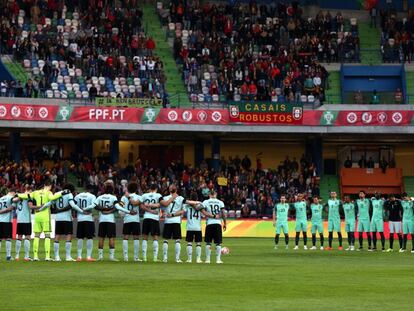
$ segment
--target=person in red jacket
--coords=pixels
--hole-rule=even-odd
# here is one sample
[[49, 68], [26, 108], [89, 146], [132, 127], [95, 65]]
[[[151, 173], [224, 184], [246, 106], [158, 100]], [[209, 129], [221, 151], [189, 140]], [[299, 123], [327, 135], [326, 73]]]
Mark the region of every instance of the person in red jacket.
[[250, 100], [254, 100], [257, 94], [257, 87], [253, 81], [252, 81], [249, 86], [249, 96]]
[[152, 56], [153, 54], [153, 50], [155, 49], [156, 45], [154, 40], [150, 37], [146, 40], [146, 48], [148, 52], [148, 54]]

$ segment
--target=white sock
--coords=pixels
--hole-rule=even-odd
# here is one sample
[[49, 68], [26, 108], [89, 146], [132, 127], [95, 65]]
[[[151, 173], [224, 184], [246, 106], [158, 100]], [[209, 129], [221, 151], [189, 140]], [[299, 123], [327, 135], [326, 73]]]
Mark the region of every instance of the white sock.
[[201, 253], [202, 249], [201, 244], [197, 244], [196, 247], [196, 259], [200, 259], [201, 261]]
[[206, 261], [210, 261], [211, 253], [211, 246], [212, 245], [208, 244], [206, 246]]
[[192, 259], [192, 253], [193, 247], [192, 249], [192, 244], [187, 244], [187, 259], [190, 260]]
[[124, 258], [128, 258], [128, 240], [125, 240], [124, 238], [123, 243], [123, 254]]
[[148, 259], [147, 258], [147, 240], [143, 240], [142, 243], [142, 255], [144, 260]]
[[139, 257], [139, 241], [140, 243], [139, 239], [135, 239], [137, 240], [134, 240], [134, 259], [138, 259]]
[[99, 259], [103, 259], [103, 249], [99, 248], [98, 251], [98, 257]]
[[66, 258], [71, 258], [71, 249], [72, 243], [71, 241], [67, 241], [65, 245], [66, 254]]
[[30, 256], [30, 249], [31, 243], [29, 239], [25, 239], [24, 242], [24, 247], [25, 257], [23, 258], [29, 258]]
[[16, 258], [19, 258], [20, 256], [21, 243], [21, 240], [16, 240], [15, 246]]
[[[91, 258], [92, 257], [93, 243], [93, 239], [87, 239], [87, 258]], [[103, 255], [103, 249], [102, 251], [102, 257]]]
[[222, 249], [221, 245], [216, 245], [216, 262], [219, 261], [221, 261], [221, 247]]
[[78, 239], [77, 242], [77, 256], [78, 258], [82, 258], [83, 243], [83, 239]]
[[2, 242], [1, 244], [2, 240], [0, 239], [0, 253], [1, 251]]
[[175, 255], [176, 261], [180, 259], [181, 245], [180, 241], [178, 239], [175, 244]]
[[6, 255], [7, 257], [11, 257], [11, 252], [12, 244], [11, 240], [6, 240]]
[[158, 249], [159, 247], [158, 240], [154, 240], [153, 243], [153, 257], [154, 259], [158, 259]]
[[163, 246], [163, 260], [167, 260], [168, 258], [168, 250], [169, 244], [168, 246], [168, 241], [164, 241]]
[[110, 259], [114, 259], [115, 251], [115, 249], [114, 248], [110, 248], [109, 251], [109, 257]]
[[59, 242], [55, 241], [54, 244], [54, 254], [55, 258], [59, 258], [60, 257], [59, 254]]

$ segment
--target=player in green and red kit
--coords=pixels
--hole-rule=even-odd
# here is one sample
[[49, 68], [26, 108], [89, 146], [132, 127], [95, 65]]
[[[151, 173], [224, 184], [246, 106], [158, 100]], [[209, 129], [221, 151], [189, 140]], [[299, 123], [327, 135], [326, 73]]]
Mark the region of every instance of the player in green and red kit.
[[364, 231], [367, 235], [368, 241], [368, 251], [372, 251], [371, 248], [370, 222], [370, 208], [371, 202], [366, 197], [365, 191], [361, 190], [359, 193], [359, 199], [357, 199], [355, 205], [357, 209], [358, 220], [358, 224], [359, 244], [360, 246], [358, 250], [359, 251], [363, 249], [363, 235]]
[[344, 201], [342, 205], [344, 211], [345, 217], [345, 231], [347, 232], [348, 244], [349, 245], [346, 251], [354, 251], [355, 249], [355, 235], [356, 217], [355, 204], [351, 200], [349, 196], [345, 196]]
[[[50, 247], [51, 243], [50, 239], [51, 225], [51, 217], [50, 206], [39, 211], [35, 212], [34, 225], [33, 229], [35, 236], [33, 245], [34, 261], [39, 261], [38, 254], [39, 248], [40, 234], [43, 232], [45, 236], [44, 240], [45, 240], [45, 261], [51, 261], [50, 254]], [[37, 190], [29, 194], [18, 194], [18, 198], [25, 200], [29, 199], [33, 201], [36, 206], [42, 206], [49, 202], [57, 199], [62, 196], [62, 192], [58, 192], [54, 194], [51, 192], [52, 186], [50, 180], [46, 180], [42, 189], [41, 190]]]
[[324, 245], [323, 224], [323, 220], [322, 216], [323, 210], [323, 206], [324, 205], [320, 204], [320, 200], [318, 196], [315, 196], [311, 205], [310, 204], [311, 214], [311, 225], [312, 241], [312, 245], [311, 250], [316, 250], [316, 232], [318, 232], [320, 237], [320, 250], [324, 250], [323, 243]]
[[338, 236], [339, 246], [338, 250], [343, 250], [342, 243], [341, 223], [340, 214], [340, 210], [342, 207], [342, 202], [337, 199], [337, 194], [334, 190], [330, 194], [330, 198], [327, 203], [328, 211], [328, 227], [329, 235], [328, 239], [329, 245], [326, 249], [328, 250], [332, 250], [333, 232], [336, 231]]
[[286, 249], [288, 249], [289, 238], [288, 219], [288, 214], [290, 205], [286, 202], [286, 197], [285, 195], [281, 195], [280, 200], [280, 202], [276, 204], [273, 213], [273, 224], [276, 228], [275, 241], [275, 249], [277, 249], [279, 241], [280, 232], [283, 231], [284, 237], [285, 239]]
[[307, 250], [307, 203], [303, 196], [304, 195], [299, 193], [297, 196], [297, 200], [293, 205], [296, 212], [296, 222], [295, 227], [296, 231], [295, 244], [294, 250], [298, 250], [299, 248], [298, 243], [299, 245], [300, 231], [302, 231], [304, 244], [304, 250]]
[[382, 249], [383, 253], [385, 251], [385, 247], [384, 224], [384, 199], [382, 199], [380, 194], [376, 194], [375, 197], [371, 198], [372, 210], [372, 217], [371, 219], [370, 230], [372, 234], [373, 246], [373, 250], [377, 250], [377, 232], [379, 232], [381, 240]]
[[402, 196], [401, 204], [403, 209], [403, 222], [402, 220], [403, 228], [403, 246], [401, 250], [400, 248], [400, 252], [405, 252], [407, 244], [408, 234], [411, 234], [412, 244], [412, 253], [414, 253], [414, 238], [413, 240], [414, 233], [414, 204], [412, 200], [408, 197], [407, 193], [403, 193]]

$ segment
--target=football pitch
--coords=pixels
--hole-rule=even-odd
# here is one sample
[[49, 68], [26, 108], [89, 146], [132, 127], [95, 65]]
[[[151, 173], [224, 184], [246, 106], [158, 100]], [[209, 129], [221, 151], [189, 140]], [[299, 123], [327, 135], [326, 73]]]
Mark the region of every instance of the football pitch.
[[[224, 265], [216, 265], [213, 251], [211, 265], [201, 264], [173, 263], [174, 247], [170, 244], [170, 263], [100, 262], [93, 263], [81, 262], [6, 262], [3, 241], [0, 264], [1, 292], [0, 310], [146, 310], [335, 310], [413, 310], [414, 254], [408, 253], [357, 252], [308, 250], [293, 251], [291, 240], [290, 250], [285, 250], [283, 240], [278, 250], [273, 250], [273, 238], [226, 238], [223, 245], [230, 247], [230, 254], [222, 257]], [[116, 255], [117, 259], [122, 259], [122, 243], [118, 239]], [[152, 243], [149, 243], [148, 258], [152, 260]], [[182, 260], [186, 259], [184, 241], [182, 247]], [[76, 243], [73, 243], [73, 257], [76, 250]], [[61, 257], [65, 251], [61, 243]], [[160, 242], [160, 258], [162, 255], [162, 246]], [[105, 249], [105, 259], [109, 255]], [[132, 241], [129, 248], [132, 254]], [[95, 258], [97, 241], [95, 242]]]

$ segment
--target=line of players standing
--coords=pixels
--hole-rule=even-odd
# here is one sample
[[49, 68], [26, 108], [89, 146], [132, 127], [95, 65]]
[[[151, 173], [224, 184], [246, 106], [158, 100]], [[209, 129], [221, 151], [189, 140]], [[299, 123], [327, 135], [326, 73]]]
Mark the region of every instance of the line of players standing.
[[[302, 233], [305, 251], [307, 248], [308, 213], [311, 215], [312, 250], [316, 249], [316, 236], [318, 232], [320, 239], [320, 249], [332, 250], [333, 233], [337, 231], [339, 246], [339, 250], [343, 250], [341, 227], [341, 213], [344, 217], [348, 241], [347, 251], [355, 251], [355, 232], [358, 232], [359, 244], [358, 252], [363, 250], [363, 233], [366, 233], [368, 241], [368, 251], [375, 251], [377, 247], [377, 233], [380, 237], [382, 251], [393, 252], [394, 237], [397, 233], [401, 253], [406, 251], [408, 237], [409, 233], [412, 239], [414, 234], [414, 205], [412, 200], [408, 197], [407, 193], [403, 193], [400, 200], [391, 195], [387, 201], [378, 194], [368, 200], [364, 191], [360, 191], [358, 200], [352, 201], [349, 196], [345, 196], [343, 201], [338, 200], [336, 192], [330, 192], [330, 200], [323, 206], [319, 197], [313, 197], [311, 205], [306, 201], [302, 194], [298, 195], [295, 203], [287, 204], [286, 196], [282, 195], [279, 202], [275, 206], [273, 214], [273, 223], [276, 228], [275, 241], [275, 249], [278, 248], [280, 234], [283, 230], [287, 249], [289, 240], [288, 218], [291, 211], [295, 211], [296, 220], [295, 225], [296, 234], [294, 250], [299, 248], [300, 231]], [[323, 214], [324, 210], [328, 212], [328, 247], [324, 248], [324, 241]], [[388, 221], [390, 234], [389, 241], [389, 248], [385, 250], [384, 221]], [[414, 243], [413, 241], [411, 253], [414, 253]]]
[[[66, 261], [75, 261], [71, 255], [73, 228], [72, 210], [77, 213], [77, 261], [82, 261], [83, 243], [86, 239], [86, 261], [96, 261], [92, 256], [95, 225], [92, 210], [99, 210], [98, 247], [98, 260], [103, 260], [104, 239], [109, 238], [109, 259], [115, 262], [116, 213], [119, 212], [123, 217], [123, 253], [124, 261], [128, 261], [128, 240], [132, 235], [134, 248], [133, 253], [134, 261], [147, 261], [148, 238], [151, 234], [153, 241], [153, 261], [158, 262], [158, 238], [160, 234], [160, 216], [164, 216], [163, 245], [163, 262], [168, 262], [168, 243], [172, 238], [175, 242], [175, 261], [180, 263], [181, 243], [181, 219], [184, 214], [187, 219], [186, 232], [187, 252], [187, 262], [192, 263], [193, 242], [196, 242], [196, 263], [202, 263], [201, 257], [202, 229], [201, 222], [203, 215], [206, 219], [205, 240], [205, 263], [210, 263], [212, 248], [211, 244], [215, 242], [216, 263], [222, 263], [221, 256], [222, 230], [226, 230], [226, 216], [224, 210], [224, 203], [216, 198], [216, 194], [213, 189], [209, 195], [209, 199], [199, 202], [197, 196], [197, 192], [193, 192], [188, 200], [177, 194], [177, 189], [175, 185], [169, 187], [170, 194], [164, 197], [157, 191], [157, 185], [151, 185], [149, 191], [142, 195], [137, 195], [138, 185], [132, 182], [128, 185], [128, 190], [119, 201], [115, 195], [113, 183], [109, 181], [105, 185], [104, 193], [96, 198], [90, 191], [76, 194], [74, 185], [66, 184], [63, 191], [52, 193], [50, 183], [45, 183], [42, 189], [32, 191], [28, 185], [25, 192], [17, 194], [12, 188], [5, 196], [0, 198], [0, 239], [6, 241], [6, 260], [11, 260], [12, 219], [14, 209], [17, 215], [17, 229], [16, 252], [15, 260], [19, 260], [22, 241], [24, 239], [24, 261], [31, 261], [30, 254], [30, 239], [32, 231], [31, 215], [34, 210], [34, 229], [35, 237], [33, 247], [34, 261], [38, 261], [39, 242], [40, 234], [44, 232], [44, 240], [46, 261], [61, 261], [59, 249], [61, 239], [65, 238]], [[51, 207], [55, 206], [56, 219], [54, 247], [54, 260], [50, 257]], [[144, 211], [142, 230], [142, 260], [139, 256], [141, 231], [140, 218], [140, 210]]]

